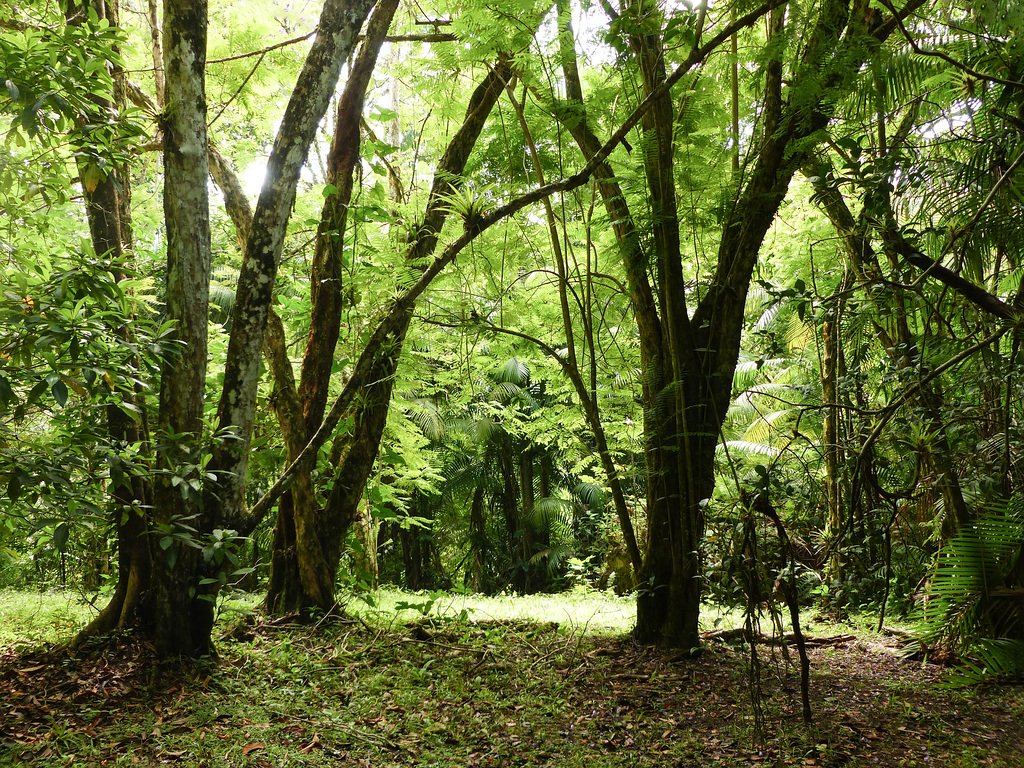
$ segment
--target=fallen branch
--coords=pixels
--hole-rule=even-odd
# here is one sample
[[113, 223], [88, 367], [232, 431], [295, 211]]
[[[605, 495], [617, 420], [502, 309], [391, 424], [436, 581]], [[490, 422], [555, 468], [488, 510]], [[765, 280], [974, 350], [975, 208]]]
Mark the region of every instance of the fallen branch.
[[[726, 642], [737, 640], [749, 641], [749, 635], [746, 628], [738, 628], [715, 630], [701, 633], [701, 638], [706, 641], [713, 640], [719, 640]], [[839, 645], [857, 639], [854, 634], [840, 634], [831, 636], [804, 636], [804, 642], [807, 647], [818, 647]], [[757, 634], [757, 643], [765, 645], [789, 645], [797, 643], [794, 633], [788, 633], [782, 636], [769, 636], [762, 634]]]

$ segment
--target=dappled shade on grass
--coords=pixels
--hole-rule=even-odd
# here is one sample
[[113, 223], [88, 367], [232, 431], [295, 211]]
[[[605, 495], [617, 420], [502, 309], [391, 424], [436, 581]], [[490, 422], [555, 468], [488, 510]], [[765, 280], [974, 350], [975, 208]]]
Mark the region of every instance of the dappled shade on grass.
[[762, 646], [768, 735], [760, 744], [753, 738], [744, 651], [713, 640], [699, 659], [635, 646], [627, 640], [567, 633], [554, 622], [531, 623], [514, 620], [474, 622], [428, 619], [384, 631], [354, 620], [332, 620], [316, 627], [258, 623], [220, 637], [220, 666], [158, 664], [145, 643], [123, 643], [117, 657], [82, 652], [76, 659], [57, 649], [1, 657], [0, 737], [4, 751], [37, 765], [66, 764], [71, 755], [90, 765], [122, 765], [129, 754], [143, 764], [204, 765], [543, 766], [840, 765], [1019, 765], [1024, 749], [1024, 697], [1014, 688], [953, 691], [939, 686], [943, 670], [900, 660], [881, 639], [866, 636], [812, 649], [814, 726], [801, 726], [797, 675], [774, 647]]

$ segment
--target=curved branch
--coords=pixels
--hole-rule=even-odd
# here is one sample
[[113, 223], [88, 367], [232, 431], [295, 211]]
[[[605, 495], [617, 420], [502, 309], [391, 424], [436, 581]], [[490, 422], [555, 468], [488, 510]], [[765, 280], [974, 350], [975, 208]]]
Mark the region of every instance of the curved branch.
[[619, 128], [576, 174], [537, 188], [499, 207], [476, 220], [475, 225], [465, 231], [445, 248], [423, 271], [418, 280], [393, 302], [390, 309], [369, 339], [348, 382], [303, 450], [286, 469], [278, 480], [251, 509], [249, 523], [259, 522], [290, 482], [295, 472], [313, 459], [332, 434], [346, 411], [362, 388], [368, 385], [374, 357], [389, 336], [399, 330], [401, 319], [438, 274], [449, 264], [479, 235], [500, 221], [553, 194], [570, 191], [588, 182], [596, 170], [636, 125], [655, 101], [665, 93], [690, 70], [731, 37], [735, 32], [752, 24], [758, 19], [787, 0], [769, 0], [765, 4], [732, 22], [704, 46], [694, 50], [659, 87], [650, 93], [630, 114]]
[[943, 61], [973, 77], [982, 80], [995, 83], [1014, 88], [1024, 88], [1024, 82], [1008, 80], [990, 75], [986, 75], [975, 70], [945, 53], [921, 48], [904, 24], [902, 19], [906, 14], [905, 10], [902, 14], [896, 11], [889, 0], [879, 0], [893, 15], [893, 19], [904, 37], [915, 52], [920, 55], [938, 58]]

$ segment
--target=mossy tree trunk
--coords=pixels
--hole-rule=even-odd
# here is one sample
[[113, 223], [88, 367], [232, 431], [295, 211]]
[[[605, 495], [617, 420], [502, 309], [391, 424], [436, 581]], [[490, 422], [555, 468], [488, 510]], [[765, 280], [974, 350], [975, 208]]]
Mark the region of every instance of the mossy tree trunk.
[[[334, 605], [334, 579], [347, 533], [359, 514], [363, 493], [375, 461], [386, 422], [398, 364], [416, 303], [396, 304], [387, 318], [387, 332], [373, 336], [362, 354], [360, 397], [346, 410], [353, 426], [337, 437], [331, 451], [331, 463], [334, 468], [332, 490], [322, 506], [311, 504], [301, 508], [293, 503], [291, 512], [296, 533], [295, 570], [273, 579], [266, 603], [277, 611], [317, 608], [330, 611]], [[453, 137], [435, 172], [435, 179], [422, 223], [414, 231], [418, 234], [409, 247], [408, 258], [412, 263], [424, 263], [434, 252], [447, 215], [447, 198], [458, 186], [470, 154], [511, 73], [507, 63], [498, 62], [472, 94], [463, 124]], [[302, 366], [306, 384], [300, 384], [307, 434], [310, 439], [321, 428], [327, 397], [327, 383], [337, 338], [336, 330], [332, 340], [320, 339]], [[321, 323], [338, 324], [342, 307], [340, 250], [332, 250], [330, 233], [338, 230], [340, 210], [329, 200], [324, 212], [324, 252], [313, 262], [320, 265], [316, 302], [328, 302], [332, 310], [323, 312]], [[278, 599], [286, 590], [295, 602]], [[358, 142], [350, 156], [358, 160]], [[301, 588], [293, 583], [298, 577]]]
[[199, 589], [202, 560], [201, 551], [183, 542], [183, 538], [199, 538], [212, 529], [211, 511], [202, 505], [199, 448], [202, 434], [207, 354], [207, 314], [211, 252], [211, 242], [207, 182], [208, 177], [205, 78], [207, 14], [206, 0], [164, 0], [164, 59], [166, 104], [161, 126], [164, 134], [164, 213], [167, 235], [166, 316], [173, 324], [180, 351], [164, 360], [160, 380], [158, 424], [154, 439], [157, 472], [154, 481], [152, 522], [159, 534], [160, 547], [153, 560], [153, 572], [146, 600], [154, 641], [161, 655], [199, 656], [210, 652], [213, 606]]

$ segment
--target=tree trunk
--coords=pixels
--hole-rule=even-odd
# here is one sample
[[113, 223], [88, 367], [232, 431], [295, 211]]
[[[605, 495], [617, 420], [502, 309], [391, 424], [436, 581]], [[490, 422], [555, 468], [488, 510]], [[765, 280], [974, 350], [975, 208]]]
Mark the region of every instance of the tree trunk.
[[[348, 409], [353, 425], [349, 432], [337, 437], [332, 452], [332, 464], [335, 468], [332, 490], [322, 510], [313, 507], [293, 509], [296, 531], [305, 530], [308, 534], [308, 546], [299, 545], [295, 551], [301, 565], [306, 552], [312, 553], [316, 560], [301, 570], [307, 575], [310, 587], [303, 597], [304, 605], [287, 606], [291, 610], [313, 605], [328, 611], [334, 604], [333, 583], [348, 530], [356, 518], [364, 489], [374, 465], [386, 422], [397, 367], [415, 307], [414, 301], [395, 308], [388, 320], [388, 333], [375, 335], [363, 353], [359, 402]], [[480, 132], [511, 74], [507, 63], [498, 63], [472, 95], [464, 124], [453, 138], [439, 164], [422, 225], [416, 229], [418, 236], [409, 249], [408, 260], [422, 264], [434, 251], [447, 214], [446, 196], [455, 189]], [[322, 381], [314, 385], [313, 380], [329, 374], [334, 348], [333, 343], [321, 346], [302, 367], [309, 377], [305, 404], [306, 428], [310, 439], [321, 425], [328, 386]], [[339, 285], [335, 279], [317, 287], [318, 301], [332, 302], [336, 309], [324, 314], [337, 324], [340, 317], [340, 296], [333, 296]], [[341, 252], [328, 249], [329, 231], [328, 227], [322, 257], [324, 276], [333, 268], [340, 277], [340, 265], [329, 266], [340, 261]], [[329, 201], [324, 214], [334, 217], [338, 212]], [[277, 603], [274, 593], [268, 593], [268, 604]], [[330, 357], [322, 356], [329, 345]], [[348, 146], [339, 141], [336, 146]]]
[[155, 440], [157, 464], [153, 498], [153, 523], [160, 535], [146, 604], [154, 642], [161, 655], [201, 656], [212, 649], [210, 637], [213, 618], [213, 603], [203, 599], [200, 588], [201, 552], [181, 540], [200, 538], [213, 527], [200, 499], [200, 466], [198, 444], [201, 439], [207, 353], [207, 312], [210, 266], [210, 230], [207, 187], [208, 178], [205, 79], [207, 8], [205, 0], [164, 0], [164, 29], [167, 110], [161, 119], [164, 136], [164, 210], [167, 232], [166, 315], [175, 325], [175, 337], [182, 351], [164, 360], [160, 381], [158, 431]]
[[[217, 475], [216, 487], [208, 489], [207, 504], [218, 506], [218, 519], [227, 527], [243, 530], [254, 523], [245, 513], [244, 493], [252, 432], [255, 416], [257, 382], [273, 288], [287, 225], [292, 210], [299, 175], [315, 133], [333, 95], [342, 65], [351, 53], [373, 0], [326, 0], [321, 14], [318, 32], [290, 98], [267, 165], [267, 178], [254, 211], [252, 226], [245, 243], [245, 254], [237, 288], [218, 416], [220, 432], [229, 436], [214, 446], [210, 470]], [[302, 540], [303, 525], [295, 524], [296, 535]], [[168, 104], [174, 104], [168, 91]]]
[[347, 214], [352, 195], [354, 170], [360, 158], [360, 121], [363, 113], [366, 93], [385, 37], [398, 4], [398, 0], [380, 0], [368, 23], [365, 39], [351, 71], [337, 108], [334, 134], [327, 160], [327, 183], [338, 191], [326, 197], [318, 226], [310, 280], [311, 290], [311, 310], [310, 325], [301, 370], [299, 389], [307, 435], [311, 437], [322, 423], [345, 303], [343, 257]]
[[[789, 105], [784, 99], [781, 57], [768, 63], [759, 153], [723, 229], [715, 273], [691, 319], [685, 301], [673, 174], [673, 114], [669, 95], [658, 90], [667, 81], [660, 36], [649, 31], [655, 17], [636, 27], [629, 40], [643, 77], [644, 95], [654, 101], [642, 124], [648, 148], [643, 159], [652, 210], [657, 297], [648, 282], [645, 259], [627, 207], [607, 165], [594, 170], [619, 241], [641, 342], [648, 519], [647, 549], [639, 577], [637, 640], [691, 649], [699, 645], [698, 627], [704, 506], [714, 490], [714, 453], [721, 425], [728, 407], [742, 329], [744, 303], [761, 244], [788, 189], [793, 174], [811, 147], [807, 139], [828, 124], [836, 95], [846, 89], [864, 54], [862, 37], [869, 33], [882, 40], [894, 28], [890, 22], [867, 30], [865, 16], [857, 15], [850, 27], [850, 0], [826, 0], [808, 37], [789, 90], [803, 94], [803, 100]], [[594, 157], [600, 144], [576, 108], [565, 122], [587, 159]], [[583, 106], [582, 92], [571, 48], [563, 44], [563, 67], [568, 102]], [[770, 34], [781, 39], [784, 14], [775, 12], [769, 24]]]
[[354, 565], [361, 584], [371, 589], [378, 587], [379, 571], [377, 547], [377, 525], [373, 519], [370, 507], [364, 503], [354, 522], [355, 534], [357, 545], [354, 554]]
[[[140, 427], [114, 402], [106, 407], [107, 430], [115, 452], [111, 457], [111, 491], [118, 566], [116, 586], [107, 605], [78, 634], [72, 645], [134, 624], [143, 594], [149, 582], [151, 558], [143, 510], [148, 508], [150, 501], [147, 485], [140, 475], [113, 470], [114, 464], [120, 467], [130, 446], [141, 444]], [[109, 261], [114, 279], [120, 281], [126, 252], [132, 248], [130, 222], [130, 175], [123, 168], [113, 168], [93, 186], [83, 185], [93, 252]], [[113, 68], [117, 104], [98, 97], [92, 97], [99, 109], [124, 109], [124, 74], [119, 66]], [[97, 0], [91, 4], [97, 15], [116, 26], [119, 20], [117, 3]], [[70, 3], [64, 8], [69, 25], [80, 24], [87, 19], [88, 7]], [[119, 396], [138, 406], [133, 387], [119, 388]], [[115, 331], [128, 347], [132, 339], [130, 327], [122, 326]], [[80, 178], [86, 178], [84, 171], [90, 162], [88, 157], [79, 157]]]
[[486, 532], [486, 525], [484, 511], [485, 490], [482, 485], [478, 485], [474, 490], [471, 503], [470, 514], [469, 539], [470, 552], [465, 584], [474, 592], [487, 592], [490, 586], [485, 578], [485, 572], [489, 547]]
[[505, 524], [506, 542], [512, 569], [511, 583], [514, 590], [521, 595], [526, 593], [528, 563], [523, 557], [522, 541], [525, 535], [520, 522], [518, 485], [511, 441], [507, 436], [503, 436], [497, 451], [498, 465], [502, 486], [499, 502]]
[[525, 591], [529, 594], [543, 591], [547, 585], [547, 557], [533, 559], [548, 547], [549, 539], [547, 521], [537, 514], [535, 507], [536, 501], [534, 490], [534, 452], [526, 448], [519, 453], [519, 470], [520, 500], [522, 524], [520, 542], [520, 555], [526, 566]]
[[824, 452], [826, 502], [827, 506], [825, 534], [829, 555], [825, 577], [826, 584], [838, 584], [842, 582], [843, 572], [839, 536], [844, 527], [844, 514], [841, 471], [845, 459], [840, 442], [840, 406], [838, 394], [839, 362], [841, 351], [840, 322], [845, 301], [842, 297], [848, 280], [844, 279], [836, 293], [837, 297], [832, 307], [828, 308], [826, 319], [822, 327], [822, 347], [823, 351], [821, 371], [822, 403], [825, 408], [822, 439]]

